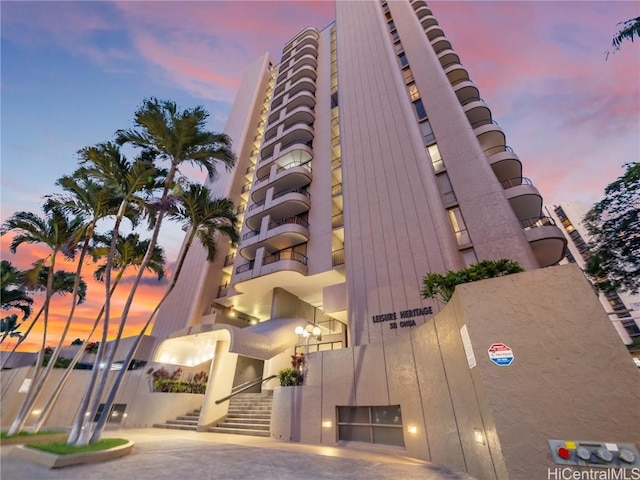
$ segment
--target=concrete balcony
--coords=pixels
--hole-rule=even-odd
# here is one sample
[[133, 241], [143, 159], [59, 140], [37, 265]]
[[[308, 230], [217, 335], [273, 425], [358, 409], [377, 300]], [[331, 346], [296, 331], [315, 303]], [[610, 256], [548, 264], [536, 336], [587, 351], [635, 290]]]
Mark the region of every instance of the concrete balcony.
[[469, 76], [468, 72], [465, 67], [459, 63], [455, 62], [450, 64], [444, 68], [444, 72], [452, 85], [465, 80], [469, 81]]
[[[460, 102], [463, 102], [471, 98], [479, 97], [479, 90], [471, 80], [461, 79], [451, 82], [452, 86], [457, 97]], [[459, 65], [459, 62], [454, 62], [448, 66], [449, 67], [445, 66], [445, 70], [453, 65]]]
[[436, 51], [436, 54], [442, 67], [450, 64], [455, 62], [460, 63], [460, 59], [453, 49], [449, 48], [443, 48], [442, 50]]
[[446, 50], [452, 50], [452, 46], [449, 40], [443, 35], [437, 37], [431, 40], [431, 44], [436, 54], [437, 55], [442, 52]]
[[443, 31], [438, 25], [435, 25], [425, 29], [425, 33], [430, 41], [439, 36], [444, 36], [444, 32]]
[[240, 249], [240, 254], [245, 258], [250, 260], [255, 258], [256, 252], [260, 247], [264, 247], [268, 251], [277, 251], [292, 247], [309, 241], [309, 223], [298, 217], [290, 217], [270, 222], [265, 232], [255, 231], [251, 231], [244, 235]]
[[486, 119], [476, 122], [471, 125], [478, 140], [483, 150], [486, 150], [500, 146], [504, 146], [506, 139], [504, 133], [499, 126], [494, 120]]
[[292, 125], [289, 129], [283, 131], [282, 134], [275, 137], [264, 145], [261, 150], [261, 155], [262, 159], [272, 156], [275, 150], [276, 144], [287, 145], [298, 143], [306, 144], [312, 141], [314, 137], [314, 133], [313, 126], [303, 123]]
[[312, 149], [306, 144], [294, 144], [286, 148], [281, 150], [277, 158], [269, 157], [260, 162], [256, 175], [260, 179], [261, 179], [270, 174], [271, 168], [274, 163], [283, 166], [296, 162], [301, 165], [308, 162], [312, 159]]
[[251, 192], [251, 197], [254, 202], [258, 203], [266, 198], [268, 188], [273, 187], [275, 191], [283, 191], [289, 189], [294, 189], [306, 186], [312, 181], [312, 175], [310, 161], [302, 163], [299, 161], [293, 161], [288, 164], [276, 167], [275, 172], [268, 173], [264, 176], [255, 182]]
[[311, 201], [309, 192], [304, 188], [297, 188], [295, 189], [288, 189], [283, 191], [275, 192], [271, 198], [268, 197], [261, 202], [251, 205], [245, 215], [245, 223], [250, 229], [255, 230], [260, 228], [263, 216], [269, 215], [273, 218], [284, 218], [296, 216], [304, 212], [309, 210]]
[[484, 151], [496, 176], [501, 183], [513, 178], [522, 177], [522, 166], [519, 158], [509, 146], [500, 146]]
[[473, 97], [461, 102], [464, 111], [468, 119], [471, 124], [477, 124], [484, 121], [490, 121], [492, 118], [491, 112], [488, 106], [481, 97]]
[[520, 221], [533, 218], [540, 218], [542, 214], [542, 197], [537, 189], [529, 179], [522, 177], [517, 177], [501, 182], [512, 209]]
[[557, 264], [564, 256], [567, 241], [562, 232], [554, 223], [552, 219], [548, 217], [535, 217], [520, 222], [525, 230], [526, 237], [540, 266], [545, 267]]

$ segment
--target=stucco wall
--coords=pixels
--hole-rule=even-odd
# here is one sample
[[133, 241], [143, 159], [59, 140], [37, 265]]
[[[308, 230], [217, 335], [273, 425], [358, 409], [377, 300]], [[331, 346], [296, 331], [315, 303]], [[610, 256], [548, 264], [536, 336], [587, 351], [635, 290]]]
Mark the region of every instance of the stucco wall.
[[[445, 309], [427, 324], [412, 329], [411, 335], [377, 344], [307, 355], [305, 386], [279, 388], [275, 391], [271, 432], [273, 437], [308, 443], [336, 443], [336, 406], [357, 405], [401, 405], [407, 455], [466, 471], [478, 478], [522, 479], [541, 478], [552, 465], [546, 439], [591, 440], [640, 443], [640, 375], [579, 269], [573, 265], [538, 270], [461, 286]], [[515, 359], [511, 366], [496, 366], [490, 360], [487, 351], [491, 343], [503, 342], [513, 349]], [[460, 327], [467, 326], [477, 366], [470, 369], [461, 338]], [[475, 442], [475, 429], [483, 432], [485, 443]], [[332, 421], [332, 428], [321, 428], [322, 421]], [[406, 433], [409, 425], [417, 427], [417, 434]]]

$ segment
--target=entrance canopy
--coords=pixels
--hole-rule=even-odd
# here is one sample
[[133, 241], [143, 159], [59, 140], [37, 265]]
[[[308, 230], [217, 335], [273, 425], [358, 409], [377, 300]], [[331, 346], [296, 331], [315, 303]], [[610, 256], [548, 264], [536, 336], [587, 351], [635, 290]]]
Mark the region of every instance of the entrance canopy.
[[308, 321], [302, 318], [288, 318], [268, 320], [245, 328], [240, 328], [224, 324], [206, 324], [194, 325], [175, 332], [160, 344], [154, 355], [154, 362], [185, 366], [194, 366], [205, 362], [214, 358], [217, 341], [229, 342], [229, 352], [261, 360], [267, 360], [280, 353], [289, 347], [296, 345], [298, 337], [295, 331], [295, 326], [306, 325]]

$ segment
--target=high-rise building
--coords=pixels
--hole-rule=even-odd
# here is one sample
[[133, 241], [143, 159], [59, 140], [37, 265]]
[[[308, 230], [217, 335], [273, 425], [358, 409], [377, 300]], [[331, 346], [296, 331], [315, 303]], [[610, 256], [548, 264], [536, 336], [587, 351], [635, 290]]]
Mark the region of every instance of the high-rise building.
[[[590, 209], [591, 205], [581, 202], [569, 202], [545, 208], [549, 214], [562, 229], [568, 243], [565, 257], [560, 263], [577, 263], [580, 268], [584, 269], [590, 255], [589, 245], [591, 238], [583, 225], [582, 220]], [[634, 339], [640, 337], [639, 319], [640, 309], [640, 296], [616, 291], [612, 292], [599, 292], [598, 297], [617, 330], [621, 338], [625, 344], [631, 344]]]
[[[321, 348], [365, 344], [401, 334], [404, 328], [390, 330], [385, 322], [370, 323], [370, 318], [388, 312], [407, 310], [437, 313], [438, 305], [419, 296], [424, 274], [459, 269], [481, 260], [505, 258], [515, 260], [528, 270], [555, 264], [562, 258], [566, 239], [542, 212], [542, 197], [531, 181], [523, 176], [523, 166], [456, 53], [425, 1], [405, 2], [337, 2], [337, 21], [320, 31], [310, 27], [301, 32], [285, 45], [278, 65], [267, 54], [249, 69], [236, 98], [226, 130], [233, 138], [238, 161], [233, 171], [210, 183], [215, 193], [233, 198], [243, 219], [240, 244], [208, 265], [202, 251], [190, 256], [192, 277], [179, 283], [171, 302], [160, 313], [153, 334], [159, 338], [192, 324], [226, 321], [238, 317], [249, 323], [265, 321], [302, 307], [311, 320], [327, 322], [332, 335], [346, 337]], [[430, 316], [421, 314], [411, 318], [418, 326]]]

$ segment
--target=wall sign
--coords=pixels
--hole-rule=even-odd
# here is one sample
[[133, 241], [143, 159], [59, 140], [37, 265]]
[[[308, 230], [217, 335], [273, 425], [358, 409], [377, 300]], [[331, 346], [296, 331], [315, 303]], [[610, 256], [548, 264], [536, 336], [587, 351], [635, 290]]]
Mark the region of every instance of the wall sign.
[[489, 347], [488, 352], [489, 357], [491, 361], [495, 364], [499, 366], [509, 366], [513, 362], [514, 358], [513, 352], [510, 347], [502, 343], [494, 343]]
[[394, 329], [407, 327], [416, 326], [416, 323], [414, 317], [430, 315], [433, 314], [432, 307], [423, 307], [405, 310], [398, 312], [391, 312], [372, 316], [373, 323], [389, 322], [389, 328]]

